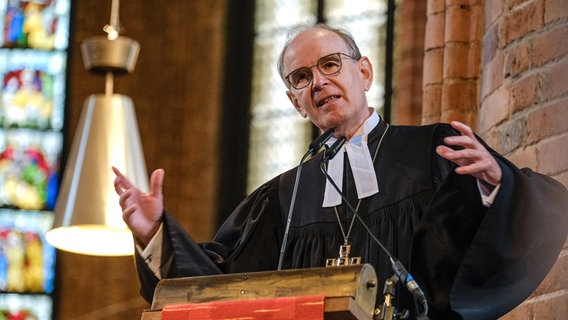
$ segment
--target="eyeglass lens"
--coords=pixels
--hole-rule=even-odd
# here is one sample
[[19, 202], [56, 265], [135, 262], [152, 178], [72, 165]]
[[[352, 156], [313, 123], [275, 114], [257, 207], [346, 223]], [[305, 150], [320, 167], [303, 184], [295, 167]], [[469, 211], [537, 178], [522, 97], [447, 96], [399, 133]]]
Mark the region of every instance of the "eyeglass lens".
[[[316, 65], [319, 71], [323, 74], [328, 75], [332, 75], [338, 73], [341, 69], [342, 65], [340, 53], [335, 53], [323, 57], [319, 59]], [[296, 70], [289, 74], [287, 78], [291, 86], [296, 89], [300, 89], [305, 87], [311, 83], [313, 77], [313, 73], [311, 69], [313, 66], [310, 67], [303, 67]]]

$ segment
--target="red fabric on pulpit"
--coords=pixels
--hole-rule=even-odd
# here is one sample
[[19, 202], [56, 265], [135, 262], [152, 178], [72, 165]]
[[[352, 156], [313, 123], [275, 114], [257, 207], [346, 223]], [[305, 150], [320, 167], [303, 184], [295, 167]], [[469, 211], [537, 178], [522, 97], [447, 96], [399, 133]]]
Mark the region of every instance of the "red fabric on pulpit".
[[203, 303], [195, 303], [165, 306], [162, 311], [161, 320], [220, 320], [224, 319], [255, 320], [294, 320], [298, 319], [309, 320], [323, 320], [324, 314], [324, 296], [303, 296], [299, 297], [288, 297], [252, 300], [224, 301]]

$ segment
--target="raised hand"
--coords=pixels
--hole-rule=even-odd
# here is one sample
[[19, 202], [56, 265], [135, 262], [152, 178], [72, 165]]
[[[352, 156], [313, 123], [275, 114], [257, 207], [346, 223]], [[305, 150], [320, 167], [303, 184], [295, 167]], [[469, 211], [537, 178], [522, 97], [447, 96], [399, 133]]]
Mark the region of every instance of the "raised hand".
[[454, 150], [450, 147], [441, 145], [436, 148], [436, 152], [444, 158], [457, 164], [459, 166], [454, 170], [459, 174], [468, 174], [491, 185], [495, 186], [500, 183], [502, 176], [502, 171], [494, 157], [489, 152], [476, 138], [471, 128], [461, 122], [453, 121], [450, 125], [462, 134], [458, 136], [449, 136], [444, 139], [444, 143], [450, 146], [458, 146], [464, 148], [460, 150]]
[[164, 177], [165, 173], [163, 169], [158, 169], [153, 172], [150, 179], [150, 193], [144, 193], [131, 183], [117, 168], [113, 167], [112, 169], [116, 175], [114, 182], [114, 187], [116, 192], [119, 196], [119, 203], [122, 209], [123, 215], [123, 219], [134, 235], [144, 246], [148, 244], [159, 228], [164, 207], [162, 189]]

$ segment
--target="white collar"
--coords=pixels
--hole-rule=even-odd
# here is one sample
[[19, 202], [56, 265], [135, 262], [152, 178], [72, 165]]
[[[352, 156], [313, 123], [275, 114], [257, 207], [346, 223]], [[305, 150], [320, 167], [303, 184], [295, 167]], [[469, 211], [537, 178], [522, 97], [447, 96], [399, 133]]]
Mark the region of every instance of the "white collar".
[[[370, 196], [379, 192], [377, 179], [373, 163], [367, 143], [368, 135], [380, 122], [380, 118], [376, 112], [372, 112], [372, 114], [358, 130], [352, 138], [344, 144], [341, 151], [332, 159], [328, 162], [328, 174], [341, 191], [342, 190], [343, 182], [344, 154], [347, 152], [356, 187], [358, 198], [361, 199]], [[322, 207], [333, 207], [341, 204], [342, 200], [341, 194], [338, 193], [328, 180], [326, 183], [325, 192]], [[332, 138], [326, 143], [330, 146], [336, 139]]]

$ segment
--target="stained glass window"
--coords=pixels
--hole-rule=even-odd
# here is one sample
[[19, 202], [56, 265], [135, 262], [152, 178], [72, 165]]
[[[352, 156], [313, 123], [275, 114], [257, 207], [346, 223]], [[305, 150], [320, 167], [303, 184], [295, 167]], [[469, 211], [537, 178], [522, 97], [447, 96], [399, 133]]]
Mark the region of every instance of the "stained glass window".
[[0, 319], [51, 319], [55, 272], [55, 249], [45, 241], [45, 232], [51, 228], [60, 172], [60, 160], [63, 147], [63, 137], [67, 54], [71, 0], [30, 1], [16, 0], [0, 0], [0, 25], [2, 29], [0, 36], [0, 112]]

